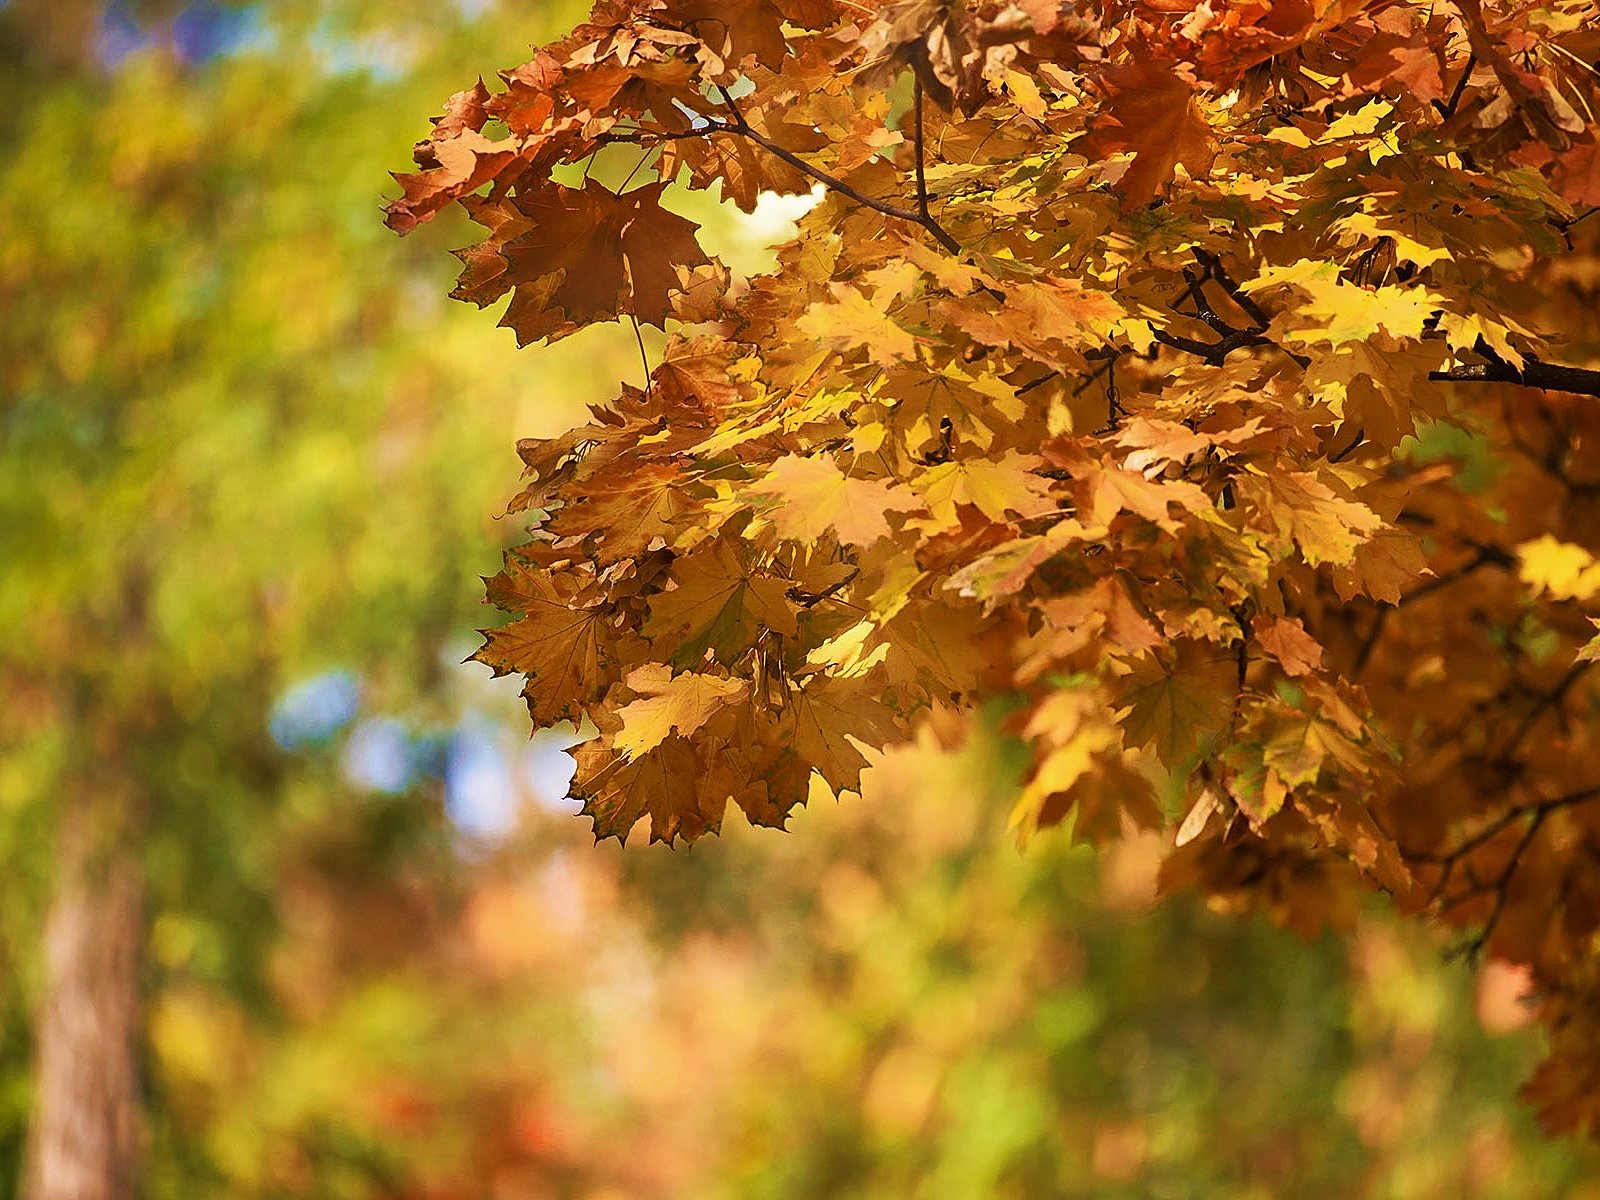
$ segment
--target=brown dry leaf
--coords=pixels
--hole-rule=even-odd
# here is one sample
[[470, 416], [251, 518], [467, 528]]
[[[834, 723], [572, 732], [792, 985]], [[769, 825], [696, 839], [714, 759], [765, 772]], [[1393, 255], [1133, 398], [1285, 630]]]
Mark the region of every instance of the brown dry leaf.
[[696, 507], [687, 492], [681, 468], [674, 463], [650, 463], [629, 474], [603, 474], [592, 478], [583, 497], [558, 509], [545, 527], [560, 536], [594, 536], [593, 560], [603, 565], [640, 555], [658, 539], [669, 545], [684, 515]]
[[516, 196], [512, 203], [529, 227], [497, 251], [507, 264], [501, 281], [515, 290], [500, 324], [515, 330], [519, 346], [538, 339], [555, 340], [591, 323], [630, 314], [642, 322], [663, 327], [679, 285], [678, 266], [700, 267], [709, 261], [694, 238], [697, 225], [660, 207], [665, 183], [643, 186], [618, 196], [592, 180], [578, 190], [553, 183]]
[[676, 650], [669, 659], [680, 668], [697, 666], [709, 649], [720, 663], [731, 663], [752, 646], [765, 630], [792, 637], [797, 631], [795, 603], [788, 598], [789, 581], [762, 571], [752, 550], [736, 541], [722, 540], [672, 564], [673, 587], [651, 597], [644, 635], [651, 641]]
[[491, 139], [472, 129], [463, 129], [447, 139], [425, 143], [429, 168], [417, 173], [396, 173], [392, 175], [404, 190], [402, 196], [386, 205], [385, 223], [398, 233], [406, 233], [431, 217], [451, 203], [482, 188], [519, 160], [517, 149], [508, 143]]
[[1128, 707], [1121, 718], [1124, 731], [1132, 746], [1151, 746], [1166, 766], [1175, 767], [1226, 726], [1238, 690], [1232, 657], [1203, 644], [1182, 643], [1175, 658], [1152, 656], [1142, 661], [1121, 685], [1119, 703]]
[[640, 818], [650, 817], [650, 841], [671, 844], [679, 838], [691, 840], [719, 829], [728, 797], [709, 789], [712, 779], [694, 745], [673, 735], [652, 750], [631, 761], [600, 740], [585, 743], [576, 749], [577, 770], [573, 784], [573, 796], [582, 802], [582, 814], [592, 819], [596, 841], [613, 836], [623, 842]]
[[523, 695], [536, 726], [584, 716], [587, 710], [619, 676], [617, 645], [606, 627], [609, 611], [604, 605], [584, 604], [560, 587], [556, 573], [527, 566], [508, 554], [506, 570], [491, 583], [491, 597], [504, 608], [522, 614], [520, 618], [498, 628], [482, 631], [486, 642], [471, 658], [488, 665], [496, 676], [517, 672], [527, 677]]
[[1191, 83], [1145, 51], [1135, 47], [1130, 64], [1106, 71], [1100, 79], [1107, 93], [1103, 108], [1107, 117], [1081, 145], [1084, 153], [1100, 159], [1119, 152], [1133, 151], [1134, 160], [1115, 185], [1131, 205], [1142, 205], [1154, 200], [1173, 179], [1177, 165], [1183, 165], [1193, 179], [1204, 179], [1220, 148]]
[[1323, 647], [1308, 633], [1298, 618], [1267, 618], [1257, 617], [1253, 625], [1253, 633], [1259, 645], [1276, 659], [1290, 676], [1303, 676], [1321, 667], [1324, 653]]

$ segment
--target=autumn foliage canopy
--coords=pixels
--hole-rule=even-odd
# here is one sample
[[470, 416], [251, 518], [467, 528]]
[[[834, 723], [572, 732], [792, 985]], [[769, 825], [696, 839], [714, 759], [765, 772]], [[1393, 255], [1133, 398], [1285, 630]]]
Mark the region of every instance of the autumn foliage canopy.
[[[849, 791], [877, 748], [982, 721], [1025, 744], [1031, 757], [1011, 818], [1020, 836], [1054, 824], [1093, 844], [1146, 828], [1172, 831], [1165, 878], [1309, 930], [1344, 921], [1364, 888], [1459, 931], [1465, 950], [1529, 964], [1554, 1051], [1529, 1090], [1551, 1128], [1591, 1127], [1600, 1117], [1600, 452], [1600, 24], [1593, 0], [1111, 0], [1082, 6], [1048, 0], [601, 0], [589, 22], [518, 67], [451, 97], [387, 212], [399, 232], [459, 203], [488, 236], [465, 250], [457, 297], [483, 306], [510, 297], [501, 321], [525, 344], [623, 318], [669, 329], [665, 358], [569, 435], [521, 444], [529, 484], [510, 505], [530, 526], [488, 593], [514, 620], [488, 632], [480, 660], [521, 676], [534, 725], [588, 718], [600, 734], [581, 749], [576, 787], [598, 836], [623, 836], [645, 817], [653, 840], [692, 839], [717, 828], [730, 802], [757, 824], [780, 825], [816, 781]], [[734, 278], [662, 200], [672, 180], [750, 211], [763, 193], [821, 195], [769, 275]], [[620, 194], [594, 181], [586, 167], [622, 146], [639, 166]]]

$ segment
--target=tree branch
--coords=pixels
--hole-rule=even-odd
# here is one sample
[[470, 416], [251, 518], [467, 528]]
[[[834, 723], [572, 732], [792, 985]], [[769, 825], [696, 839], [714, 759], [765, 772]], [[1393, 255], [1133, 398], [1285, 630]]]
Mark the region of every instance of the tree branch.
[[1476, 963], [1484, 947], [1492, 936], [1503, 914], [1509, 898], [1511, 883], [1527, 851], [1537, 836], [1551, 809], [1541, 804], [1532, 810], [1533, 816], [1501, 872], [1488, 887], [1494, 892], [1493, 907], [1480, 929], [1458, 952], [1470, 963]]
[[962, 249], [956, 241], [931, 214], [925, 173], [924, 108], [924, 95], [920, 75], [913, 73], [914, 89], [914, 152], [919, 221], [947, 250], [954, 254], [960, 254]]
[[[725, 88], [717, 84], [717, 89], [733, 116], [733, 124], [723, 124], [721, 131], [735, 133], [755, 143], [801, 172], [821, 183], [830, 190], [837, 192], [874, 211], [921, 225], [951, 254], [961, 254], [961, 245], [927, 213], [925, 208], [914, 210], [887, 203], [866, 195], [851, 185], [819, 169], [754, 129], [746, 120]], [[919, 170], [919, 192], [923, 186], [920, 177], [922, 163], [919, 138], [918, 166]]]
[[[687, 131], [666, 131], [635, 129], [621, 132], [609, 131], [598, 136], [595, 140], [601, 144], [620, 143], [650, 145], [660, 142], [708, 137], [719, 133], [743, 137], [759, 145], [814, 180], [871, 210], [921, 225], [926, 225], [919, 212], [876, 199], [814, 166], [766, 137], [747, 124], [735, 108], [735, 122], [708, 120], [702, 125]], [[945, 242], [948, 235], [939, 230], [934, 235], [954, 253], [961, 250], [952, 240]]]
[[923, 108], [924, 98], [920, 76], [913, 73], [914, 93], [914, 120], [913, 127], [914, 141], [915, 175], [918, 205], [918, 211], [922, 219], [930, 221], [929, 199], [925, 174], [925, 161]]
[[1212, 279], [1220, 285], [1228, 296], [1255, 324], [1257, 332], [1264, 332], [1271, 323], [1268, 315], [1255, 300], [1242, 290], [1226, 269], [1219, 257], [1199, 247], [1194, 247], [1192, 252]]
[[[1457, 950], [1459, 954], [1474, 962], [1496, 929], [1508, 902], [1510, 885], [1532, 843], [1549, 816], [1555, 811], [1600, 799], [1600, 785], [1550, 799], [1511, 807], [1447, 852], [1437, 853], [1411, 851], [1399, 846], [1403, 856], [1416, 862], [1440, 865], [1443, 870], [1431, 896], [1447, 911], [1478, 897], [1493, 892], [1495, 897], [1491, 910], [1478, 932]], [[1517, 822], [1532, 815], [1500, 873], [1489, 881], [1479, 880], [1467, 860], [1475, 851], [1488, 844]], [[1455, 870], [1459, 865], [1467, 877], [1467, 887], [1446, 898], [1444, 893]]]
[[1447, 102], [1438, 100], [1433, 102], [1443, 119], [1447, 120], [1455, 114], [1468, 82], [1477, 64], [1476, 53], [1472, 52], [1469, 56]]
[[1429, 373], [1430, 380], [1461, 382], [1502, 382], [1540, 389], [1550, 389], [1600, 398], [1600, 370], [1548, 363], [1528, 357], [1520, 369], [1502, 359], [1480, 364], [1469, 364]]
[[[815, 166], [751, 127], [725, 87], [717, 87], [733, 118], [727, 122], [707, 119], [703, 125], [687, 131], [628, 130], [603, 133], [596, 140], [602, 144], [616, 142], [650, 145], [661, 142], [726, 134], [748, 139], [823, 186], [875, 212], [920, 225], [951, 254], [962, 254], [961, 244], [932, 216], [926, 183], [921, 82], [915, 85], [913, 132], [917, 205], [914, 209], [879, 200]], [[1263, 333], [1270, 323], [1268, 313], [1234, 281], [1218, 257], [1197, 247], [1193, 252], [1206, 271], [1201, 279], [1190, 278], [1184, 295], [1196, 299], [1197, 316], [1221, 336], [1213, 343], [1154, 329], [1155, 339], [1163, 345], [1204, 359], [1209, 365], [1220, 366], [1231, 353], [1247, 346], [1278, 345]], [[1548, 363], [1528, 357], [1520, 369], [1480, 346], [1491, 360], [1481, 364], [1468, 364], [1429, 373], [1430, 380], [1457, 382], [1505, 382], [1538, 389], [1551, 389], [1600, 398], [1600, 370]], [[1210, 309], [1199, 292], [1205, 278], [1215, 280], [1255, 324], [1249, 328], [1235, 328]], [[1303, 356], [1285, 351], [1303, 367], [1310, 361]]]
[[[1235, 329], [1216, 342], [1210, 343], [1156, 329], [1152, 329], [1153, 337], [1163, 345], [1203, 358], [1209, 365], [1220, 366], [1229, 354], [1242, 347], [1262, 345], [1277, 346], [1273, 341], [1256, 331]], [[1290, 355], [1303, 363], [1299, 356]]]

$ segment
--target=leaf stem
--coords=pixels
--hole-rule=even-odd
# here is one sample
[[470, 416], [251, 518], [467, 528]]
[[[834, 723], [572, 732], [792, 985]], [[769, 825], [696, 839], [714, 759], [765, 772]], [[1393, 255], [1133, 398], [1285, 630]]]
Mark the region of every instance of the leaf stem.
[[647, 398], [652, 394], [652, 370], [649, 363], [640, 323], [635, 314], [629, 314], [632, 324], [644, 371], [644, 392]]

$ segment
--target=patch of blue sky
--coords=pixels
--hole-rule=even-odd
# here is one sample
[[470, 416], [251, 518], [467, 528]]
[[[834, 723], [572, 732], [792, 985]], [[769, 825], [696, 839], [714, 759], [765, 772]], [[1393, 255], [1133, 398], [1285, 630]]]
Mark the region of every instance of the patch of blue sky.
[[402, 722], [392, 717], [374, 717], [363, 720], [355, 726], [344, 748], [340, 764], [346, 780], [359, 789], [387, 794], [398, 794], [411, 786], [418, 776], [418, 764], [410, 732]]
[[355, 673], [340, 668], [323, 672], [294, 684], [280, 696], [269, 717], [268, 726], [269, 734], [280, 747], [289, 750], [326, 744], [355, 718], [359, 707], [360, 685]]
[[193, 65], [270, 46], [274, 37], [260, 5], [227, 5], [214, 0], [193, 0], [165, 22], [142, 18], [128, 0], [113, 0], [102, 9], [95, 37], [95, 55], [107, 70], [113, 70], [134, 54], [157, 46], [166, 45], [183, 61]]
[[460, 724], [450, 737], [444, 765], [445, 800], [446, 812], [456, 827], [469, 836], [490, 841], [501, 840], [515, 829], [523, 796], [504, 745], [505, 730], [481, 718], [469, 717]]
[[255, 49], [268, 48], [272, 43], [272, 35], [259, 6], [237, 6], [220, 4], [212, 0], [197, 0], [178, 12], [172, 20], [170, 33], [175, 50], [186, 62], [198, 63]]
[[564, 812], [576, 812], [581, 805], [569, 795], [576, 765], [569, 750], [594, 734], [578, 732], [570, 723], [537, 730], [523, 747], [518, 760], [518, 767], [525, 786], [536, 802], [547, 808]]
[[107, 69], [115, 69], [133, 54], [156, 44], [158, 37], [138, 20], [125, 0], [114, 0], [102, 10], [95, 36], [95, 57]]
[[321, 68], [334, 75], [365, 74], [378, 81], [393, 81], [404, 77], [418, 60], [420, 48], [419, 39], [392, 32], [355, 35], [336, 28], [330, 23], [324, 23], [312, 34], [311, 43]]

